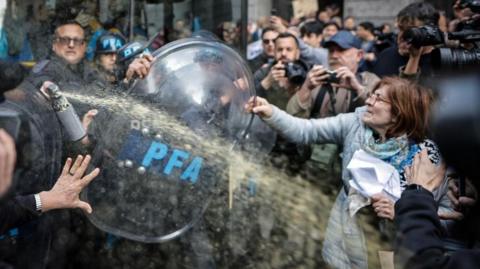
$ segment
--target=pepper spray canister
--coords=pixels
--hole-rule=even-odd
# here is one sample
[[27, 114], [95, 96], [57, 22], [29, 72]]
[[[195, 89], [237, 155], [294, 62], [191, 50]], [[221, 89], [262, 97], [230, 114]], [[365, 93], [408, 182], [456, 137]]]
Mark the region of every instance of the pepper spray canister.
[[78, 141], [86, 136], [86, 132], [78, 116], [70, 102], [67, 99], [61, 92], [59, 88], [56, 84], [52, 83], [47, 88], [47, 92], [51, 99], [53, 109], [60, 121], [67, 134], [70, 141]]

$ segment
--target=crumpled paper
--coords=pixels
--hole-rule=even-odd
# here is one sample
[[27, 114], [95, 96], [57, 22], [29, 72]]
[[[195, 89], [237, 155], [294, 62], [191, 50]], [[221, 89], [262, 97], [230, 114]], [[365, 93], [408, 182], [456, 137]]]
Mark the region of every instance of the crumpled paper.
[[399, 199], [401, 195], [400, 178], [399, 174], [393, 166], [369, 154], [362, 150], [357, 150], [354, 154], [347, 168], [351, 174], [353, 179], [349, 181], [350, 189], [348, 196], [349, 200], [349, 209], [352, 216], [361, 208], [370, 204], [370, 197], [375, 194], [384, 193], [395, 202]]

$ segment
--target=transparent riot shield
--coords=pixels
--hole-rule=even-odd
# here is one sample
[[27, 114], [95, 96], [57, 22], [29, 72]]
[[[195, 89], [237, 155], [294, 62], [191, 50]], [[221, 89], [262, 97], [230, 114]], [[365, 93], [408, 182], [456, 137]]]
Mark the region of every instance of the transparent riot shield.
[[154, 61], [148, 76], [142, 80], [137, 80], [126, 96], [113, 96], [106, 102], [107, 112], [94, 121], [95, 127], [92, 135], [95, 145], [93, 154], [95, 166], [101, 167], [101, 175], [91, 183], [81, 196], [93, 206], [93, 212], [89, 217], [93, 224], [107, 232], [141, 242], [163, 242], [179, 236], [193, 226], [202, 216], [208, 206], [211, 197], [218, 193], [223, 181], [229, 176], [229, 168], [235, 165], [229, 157], [231, 151], [243, 151], [253, 156], [258, 152], [269, 152], [274, 144], [275, 133], [255, 116], [244, 111], [244, 105], [255, 93], [251, 73], [244, 61], [234, 50], [219, 42], [204, 38], [192, 38], [174, 42], [154, 52]]

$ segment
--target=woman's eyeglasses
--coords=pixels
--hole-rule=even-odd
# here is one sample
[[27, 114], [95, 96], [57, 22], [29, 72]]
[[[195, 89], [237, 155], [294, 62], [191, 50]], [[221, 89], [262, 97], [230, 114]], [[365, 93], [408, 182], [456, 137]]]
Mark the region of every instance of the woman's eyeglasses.
[[371, 99], [373, 100], [373, 104], [375, 104], [377, 101], [389, 104], [392, 102], [388, 101], [382, 97], [381, 96], [379, 93], [374, 92], [370, 92], [369, 94], [368, 92], [367, 99]]
[[74, 38], [66, 37], [57, 37], [56, 36], [55, 41], [63, 46], [67, 46], [71, 44], [72, 41], [74, 45], [75, 46], [80, 46], [84, 45], [85, 41], [85, 39]]

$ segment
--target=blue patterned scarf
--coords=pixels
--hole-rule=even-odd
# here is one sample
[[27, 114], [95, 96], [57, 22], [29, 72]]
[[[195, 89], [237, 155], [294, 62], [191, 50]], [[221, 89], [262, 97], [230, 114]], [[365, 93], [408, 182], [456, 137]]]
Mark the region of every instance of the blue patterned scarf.
[[403, 174], [405, 167], [409, 166], [412, 164], [414, 156], [420, 151], [420, 147], [415, 143], [411, 143], [405, 134], [399, 137], [389, 138], [383, 143], [376, 140], [373, 134], [373, 130], [369, 128], [366, 128], [363, 147], [363, 150], [375, 157], [376, 157], [386, 162], [395, 167], [399, 174]]

